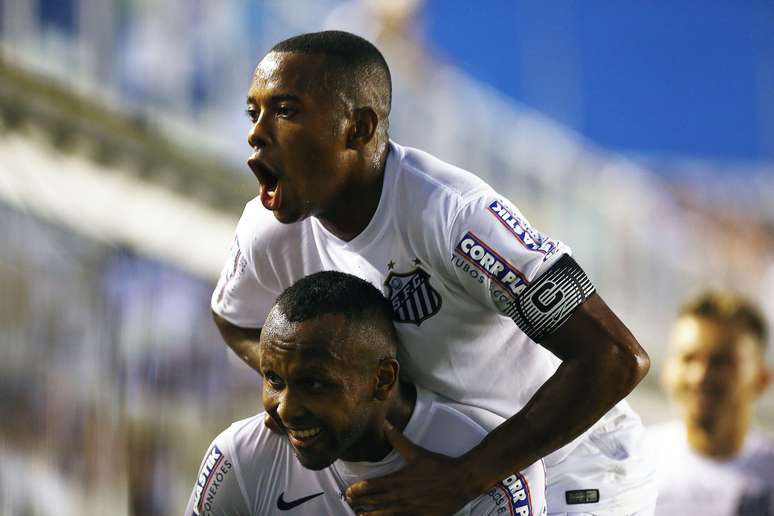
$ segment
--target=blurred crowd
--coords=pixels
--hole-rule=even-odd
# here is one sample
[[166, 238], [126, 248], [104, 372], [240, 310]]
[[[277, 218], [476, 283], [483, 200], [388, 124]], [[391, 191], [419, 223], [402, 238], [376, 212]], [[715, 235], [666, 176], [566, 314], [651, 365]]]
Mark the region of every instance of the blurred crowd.
[[220, 428], [224, 420], [257, 412], [260, 406], [257, 393], [258, 377], [227, 355], [209, 315], [210, 284], [167, 265], [138, 256], [127, 249], [90, 241], [69, 231], [0, 205], [0, 224], [4, 229], [4, 245], [0, 247], [0, 283], [3, 287], [0, 333], [4, 358], [0, 364], [0, 514], [122, 514], [131, 506], [130, 514], [175, 514], [187, 494], [198, 463], [198, 446], [191, 446]]
[[[667, 331], [683, 298], [707, 285], [736, 288], [758, 303], [770, 321], [774, 316], [774, 214], [762, 210], [774, 194], [774, 182], [762, 176], [739, 190], [711, 186], [722, 182], [703, 178], [671, 183], [648, 174], [646, 167], [610, 155], [467, 78], [424, 51], [411, 23], [421, 1], [312, 2], [307, 10], [294, 9], [288, 2], [196, 2], [196, 9], [185, 9], [186, 1], [0, 1], [0, 57], [39, 71], [96, 102], [122, 105], [131, 116], [150, 119], [180, 144], [216, 150], [224, 161], [241, 164], [247, 155], [242, 119], [245, 91], [253, 65], [268, 45], [290, 34], [328, 26], [355, 30], [378, 42], [395, 71], [395, 108], [391, 128], [398, 142], [423, 148], [479, 174], [518, 204], [537, 227], [570, 243], [605, 296], [650, 352], [656, 367], [641, 389], [653, 389], [666, 353]], [[187, 499], [204, 445], [229, 422], [255, 413], [260, 408], [257, 376], [228, 353], [210, 318], [209, 298], [217, 270], [202, 278], [123, 244], [86, 237], [70, 227], [42, 217], [33, 206], [19, 208], [10, 195], [0, 200], [0, 515], [179, 514]], [[774, 430], [774, 399], [770, 393], [760, 401], [764, 431]], [[656, 394], [657, 410], [642, 413], [646, 422], [665, 419], [664, 398]], [[101, 16], [78, 18], [83, 5], [101, 11]], [[3, 169], [19, 168], [0, 153]]]

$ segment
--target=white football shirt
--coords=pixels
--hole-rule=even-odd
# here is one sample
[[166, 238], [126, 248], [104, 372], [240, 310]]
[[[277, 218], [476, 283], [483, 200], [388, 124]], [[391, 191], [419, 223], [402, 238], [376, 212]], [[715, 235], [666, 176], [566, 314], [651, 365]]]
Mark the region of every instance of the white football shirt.
[[[269, 431], [264, 424], [264, 413], [235, 423], [214, 440], [205, 455], [185, 512], [186, 516], [218, 515], [222, 516], [273, 515], [352, 515], [352, 511], [340, 494], [355, 481], [386, 475], [401, 468], [406, 464], [395, 449], [379, 462], [353, 462], [337, 461], [329, 467], [319, 471], [305, 469], [296, 458], [287, 438]], [[403, 434], [410, 440], [432, 451], [456, 457], [474, 446], [502, 420], [498, 416], [468, 407], [458, 410], [457, 405], [418, 387], [416, 405]], [[472, 515], [510, 514], [520, 516], [542, 516], [546, 514], [545, 493], [545, 471], [541, 460], [521, 472], [501, 481], [488, 492], [470, 502], [457, 514]]]
[[[212, 298], [212, 309], [231, 323], [246, 328], [260, 328], [277, 296], [301, 277], [327, 269], [350, 273], [373, 283], [391, 300], [401, 345], [398, 356], [403, 370], [414, 382], [455, 401], [482, 408], [507, 418], [519, 411], [558, 367], [559, 361], [552, 353], [530, 340], [502, 311], [509, 301], [570, 248], [533, 229], [516, 207], [476, 176], [421, 151], [391, 142], [379, 205], [367, 228], [349, 242], [334, 237], [314, 216], [293, 224], [280, 224], [257, 198], [248, 203], [238, 224], [230, 254]], [[567, 458], [583, 436], [546, 458], [550, 490], [557, 485], [557, 493], [549, 495], [552, 512], [564, 507], [565, 489], [592, 489], [599, 485], [577, 484], [574, 477], [552, 475], [552, 465]], [[614, 438], [609, 425], [640, 423], [625, 401], [620, 403], [597, 424], [597, 428], [607, 425], [596, 440]], [[617, 467], [629, 475], [640, 475], [621, 458]], [[608, 503], [607, 498], [594, 504], [598, 509]], [[616, 481], [607, 492], [615, 492]]]
[[754, 430], [747, 437], [740, 453], [734, 458], [727, 460], [715, 460], [696, 453], [688, 444], [685, 428], [681, 422], [673, 422], [647, 428], [648, 450], [656, 460], [658, 497], [655, 515], [698, 514], [709, 516], [759, 516], [774, 515], [774, 441]]

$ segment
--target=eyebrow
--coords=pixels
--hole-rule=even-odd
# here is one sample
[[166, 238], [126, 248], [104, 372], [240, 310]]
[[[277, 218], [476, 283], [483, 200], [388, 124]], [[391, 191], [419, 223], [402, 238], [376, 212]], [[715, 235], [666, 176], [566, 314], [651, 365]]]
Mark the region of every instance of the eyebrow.
[[[285, 101], [288, 101], [300, 103], [302, 102], [301, 98], [295, 95], [291, 94], [279, 94], [277, 95], [273, 95], [269, 97], [269, 101], [273, 103], [277, 103]], [[255, 99], [251, 95], [247, 97], [247, 104], [256, 104]]]

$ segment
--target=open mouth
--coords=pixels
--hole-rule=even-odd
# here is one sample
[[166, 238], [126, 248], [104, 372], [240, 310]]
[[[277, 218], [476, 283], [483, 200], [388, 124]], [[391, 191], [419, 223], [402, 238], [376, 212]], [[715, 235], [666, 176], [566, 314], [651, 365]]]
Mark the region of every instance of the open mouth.
[[287, 435], [292, 445], [296, 448], [305, 448], [315, 444], [321, 433], [321, 427], [313, 427], [315, 428], [299, 429], [287, 429]]
[[249, 166], [258, 180], [260, 187], [260, 198], [263, 205], [266, 209], [274, 211], [279, 208], [281, 197], [280, 193], [281, 189], [279, 180], [274, 171], [261, 161], [252, 156], [248, 161]]

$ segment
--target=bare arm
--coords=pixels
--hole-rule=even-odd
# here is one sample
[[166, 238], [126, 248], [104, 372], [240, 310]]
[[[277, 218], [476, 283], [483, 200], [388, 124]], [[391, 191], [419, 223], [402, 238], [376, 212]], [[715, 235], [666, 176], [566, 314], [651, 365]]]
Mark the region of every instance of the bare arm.
[[229, 322], [214, 312], [212, 312], [214, 321], [221, 335], [228, 346], [246, 363], [255, 370], [259, 372], [258, 347], [258, 343], [260, 336], [261, 328], [253, 329], [239, 327]]
[[649, 358], [631, 333], [595, 292], [565, 323], [541, 344], [562, 359], [562, 363], [553, 376], [542, 385], [524, 408], [495, 429], [477, 446], [459, 458], [451, 458], [421, 450], [404, 470], [390, 475], [353, 484], [347, 492], [347, 500], [355, 507], [370, 507], [377, 510], [368, 514], [447, 514], [455, 511], [513, 472], [523, 470], [529, 465], [573, 440], [591, 426], [637, 385], [649, 370]]
[[525, 407], [492, 432], [475, 448], [462, 457], [464, 471], [468, 472], [471, 497], [477, 495], [499, 479], [523, 468], [570, 442], [590, 427], [638, 384], [648, 371], [650, 366], [648, 355], [625, 326], [595, 292], [566, 323], [541, 344], [559, 357], [562, 363], [553, 376], [541, 386]]

